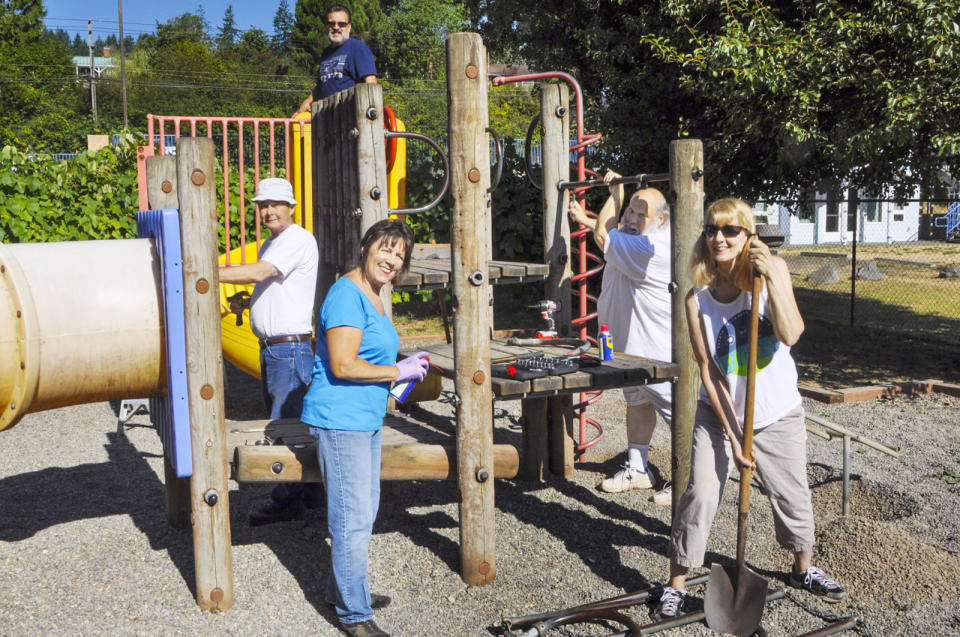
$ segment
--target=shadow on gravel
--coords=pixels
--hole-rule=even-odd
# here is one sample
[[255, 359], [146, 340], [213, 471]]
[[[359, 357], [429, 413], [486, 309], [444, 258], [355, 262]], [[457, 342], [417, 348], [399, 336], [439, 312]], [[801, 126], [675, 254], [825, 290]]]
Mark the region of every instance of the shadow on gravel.
[[0, 510], [0, 541], [14, 542], [25, 539], [53, 526], [80, 520], [101, 518], [114, 515], [128, 515], [148, 540], [153, 550], [165, 550], [194, 596], [195, 590], [192, 535], [188, 532], [172, 528], [168, 525], [164, 505], [165, 487], [144, 459], [155, 455], [140, 453], [122, 433], [106, 433], [108, 462], [65, 468], [53, 467], [0, 479], [0, 493], [4, 494]]

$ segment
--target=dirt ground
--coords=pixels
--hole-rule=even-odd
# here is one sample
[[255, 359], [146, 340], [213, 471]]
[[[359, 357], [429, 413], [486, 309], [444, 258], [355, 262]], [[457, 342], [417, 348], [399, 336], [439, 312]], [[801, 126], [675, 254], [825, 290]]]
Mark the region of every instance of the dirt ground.
[[960, 382], [960, 344], [936, 340], [929, 340], [878, 330], [807, 320], [805, 333], [792, 351], [798, 367], [799, 383], [832, 389], [885, 384], [913, 380], [936, 379], [946, 382]]

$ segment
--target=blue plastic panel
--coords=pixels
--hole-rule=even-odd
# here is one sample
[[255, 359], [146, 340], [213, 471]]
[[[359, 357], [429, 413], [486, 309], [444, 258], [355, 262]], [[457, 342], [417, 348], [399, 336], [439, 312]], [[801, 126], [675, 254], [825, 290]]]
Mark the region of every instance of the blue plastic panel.
[[167, 393], [163, 396], [150, 399], [150, 417], [160, 434], [166, 455], [178, 477], [184, 478], [192, 476], [192, 456], [186, 362], [186, 349], [181, 241], [178, 210], [173, 209], [157, 210], [137, 212], [138, 237], [143, 238], [154, 238], [160, 262], [163, 298], [165, 348], [167, 367]]

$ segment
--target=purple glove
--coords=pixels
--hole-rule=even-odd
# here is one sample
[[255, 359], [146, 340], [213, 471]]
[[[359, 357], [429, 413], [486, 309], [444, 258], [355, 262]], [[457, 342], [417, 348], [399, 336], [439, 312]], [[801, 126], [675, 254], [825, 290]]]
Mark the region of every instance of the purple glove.
[[428, 357], [429, 353], [421, 351], [411, 356], [405, 358], [395, 363], [399, 371], [399, 375], [394, 382], [400, 382], [412, 380], [418, 383], [426, 377], [429, 365]]

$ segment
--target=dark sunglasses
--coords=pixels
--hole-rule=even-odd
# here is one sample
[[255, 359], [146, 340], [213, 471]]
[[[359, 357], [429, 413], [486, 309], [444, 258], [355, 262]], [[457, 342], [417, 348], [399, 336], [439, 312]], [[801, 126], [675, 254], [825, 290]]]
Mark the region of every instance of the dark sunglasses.
[[340, 28], [344, 28], [348, 26], [350, 22], [334, 21], [330, 20], [325, 22], [328, 28], [332, 28], [336, 26]]
[[722, 233], [725, 238], [733, 238], [737, 236], [742, 232], [746, 230], [746, 228], [738, 225], [729, 225], [719, 226], [712, 224], [706, 224], [704, 227], [704, 233], [706, 237], [711, 238], [715, 236], [718, 232]]

